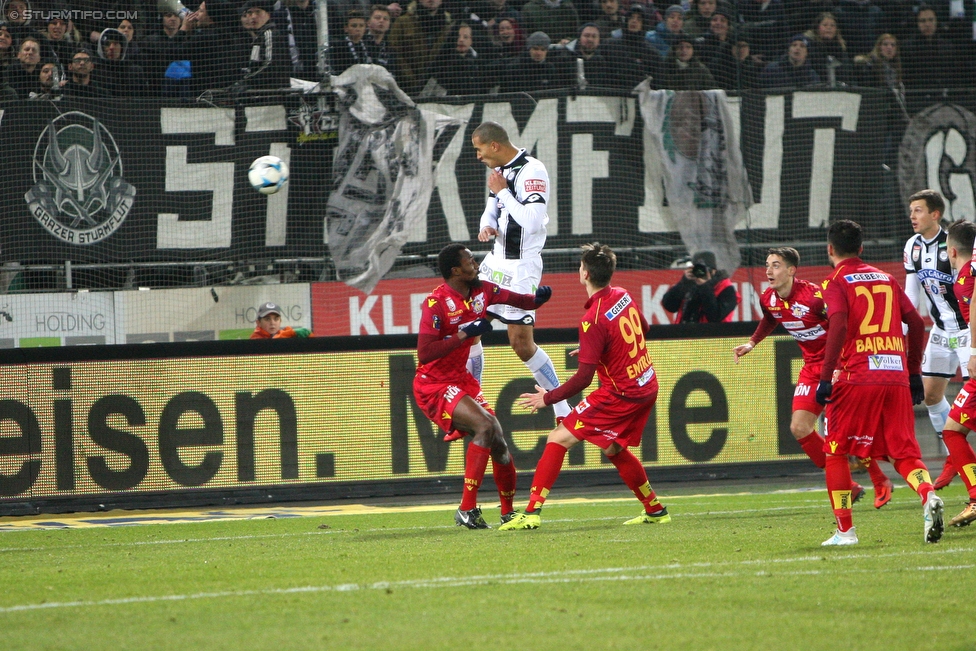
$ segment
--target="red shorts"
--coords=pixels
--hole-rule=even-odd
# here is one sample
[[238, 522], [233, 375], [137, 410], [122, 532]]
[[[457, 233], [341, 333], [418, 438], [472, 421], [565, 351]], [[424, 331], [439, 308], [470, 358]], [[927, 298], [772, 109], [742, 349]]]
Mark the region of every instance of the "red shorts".
[[819, 363], [812, 365], [805, 365], [800, 371], [794, 394], [792, 405], [793, 412], [801, 410], [810, 412], [818, 416], [824, 410], [823, 406], [816, 402], [816, 391], [820, 380], [821, 366]]
[[603, 449], [607, 449], [611, 444], [616, 443], [626, 447], [635, 447], [640, 445], [643, 431], [656, 400], [658, 389], [657, 377], [652, 378], [653, 393], [641, 403], [623, 399], [601, 386], [578, 403], [562, 423], [577, 439], [587, 441]]
[[976, 426], [976, 379], [968, 379], [964, 386], [959, 392], [951, 407], [948, 417], [967, 428], [973, 431]]
[[416, 374], [413, 386], [415, 399], [418, 405], [428, 418], [449, 434], [453, 429], [453, 412], [464, 396], [469, 396], [489, 413], [495, 414], [484, 397], [479, 383], [466, 371], [458, 380], [448, 383], [430, 381]]
[[921, 453], [914, 433], [914, 414], [910, 391], [907, 386], [882, 385], [855, 385], [844, 382], [836, 382], [825, 411], [825, 452], [837, 455], [853, 455], [860, 458], [920, 459]]

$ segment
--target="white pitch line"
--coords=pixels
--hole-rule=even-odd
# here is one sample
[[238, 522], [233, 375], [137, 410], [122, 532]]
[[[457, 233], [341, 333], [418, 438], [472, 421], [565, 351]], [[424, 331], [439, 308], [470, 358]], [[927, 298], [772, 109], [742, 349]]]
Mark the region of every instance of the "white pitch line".
[[[56, 609], [62, 609], [192, 600], [272, 596], [286, 594], [331, 592], [340, 593], [372, 590], [453, 588], [488, 585], [545, 584], [564, 584], [603, 581], [631, 581], [707, 579], [711, 578], [826, 575], [860, 573], [870, 574], [916, 571], [954, 571], [974, 568], [976, 565], [927, 566], [872, 569], [848, 568], [781, 571], [773, 573], [765, 570], [753, 571], [746, 570], [682, 572], [669, 572], [665, 570], [684, 569], [680, 563], [658, 567], [642, 566], [630, 568], [607, 568], [514, 574], [477, 575], [468, 577], [434, 577], [427, 579], [376, 582], [368, 584], [348, 584], [215, 592], [168, 595], [151, 595], [88, 601], [51, 602], [0, 607], [0, 614], [7, 614]], [[823, 562], [824, 557], [806, 556], [792, 559], [779, 559], [779, 562]], [[763, 561], [751, 560], [731, 563], [714, 563], [715, 566], [756, 564]], [[697, 563], [690, 566], [699, 567], [711, 565], [706, 563]], [[948, 553], [974, 550], [943, 550]], [[913, 555], [917, 552], [905, 552], [897, 555]]]

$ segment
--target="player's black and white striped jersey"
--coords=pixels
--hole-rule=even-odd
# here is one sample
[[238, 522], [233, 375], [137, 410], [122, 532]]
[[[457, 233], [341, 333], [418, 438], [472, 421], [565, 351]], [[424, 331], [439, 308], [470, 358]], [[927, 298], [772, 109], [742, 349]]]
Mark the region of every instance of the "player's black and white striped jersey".
[[929, 312], [936, 326], [952, 334], [967, 327], [953, 290], [954, 274], [949, 261], [946, 242], [947, 234], [945, 230], [940, 228], [938, 235], [927, 241], [919, 234], [912, 236], [906, 243], [904, 251], [904, 265], [906, 272], [906, 292], [917, 309], [920, 305], [921, 293], [923, 290], [928, 301]]
[[546, 226], [549, 220], [547, 213], [550, 188], [548, 173], [543, 163], [537, 159], [527, 155], [524, 149], [519, 149], [518, 155], [511, 161], [497, 170], [505, 176], [508, 186], [496, 195], [490, 194], [480, 224], [481, 229], [490, 226], [498, 231], [492, 254], [500, 259], [517, 260], [541, 255], [547, 236]]

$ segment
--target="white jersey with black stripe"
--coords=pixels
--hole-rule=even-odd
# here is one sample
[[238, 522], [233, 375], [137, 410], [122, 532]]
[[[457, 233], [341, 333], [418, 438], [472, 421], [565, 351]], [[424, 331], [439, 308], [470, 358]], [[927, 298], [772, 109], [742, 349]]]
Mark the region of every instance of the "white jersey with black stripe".
[[523, 148], [508, 164], [496, 169], [505, 176], [508, 187], [497, 194], [490, 194], [479, 228], [493, 227], [498, 233], [491, 253], [500, 260], [516, 260], [540, 257], [547, 237], [546, 226], [549, 220], [547, 213], [550, 191], [549, 177], [544, 164], [536, 158], [527, 155]]
[[906, 292], [916, 308], [920, 307], [921, 295], [923, 290], [928, 302], [929, 312], [936, 326], [953, 335], [967, 327], [953, 290], [955, 276], [948, 259], [946, 231], [940, 228], [939, 233], [930, 240], [926, 240], [919, 234], [912, 236], [906, 243], [904, 251], [904, 266], [906, 273]]

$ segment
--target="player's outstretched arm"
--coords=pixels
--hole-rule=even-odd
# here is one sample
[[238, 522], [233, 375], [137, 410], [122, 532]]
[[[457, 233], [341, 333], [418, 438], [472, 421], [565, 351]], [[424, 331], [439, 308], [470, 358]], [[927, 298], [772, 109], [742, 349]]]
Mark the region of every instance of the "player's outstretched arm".
[[751, 340], [745, 344], [740, 345], [733, 348], [734, 361], [737, 365], [739, 363], [739, 359], [753, 350], [756, 345]]

